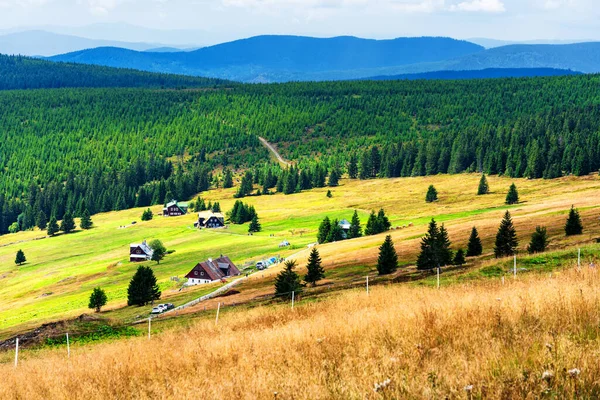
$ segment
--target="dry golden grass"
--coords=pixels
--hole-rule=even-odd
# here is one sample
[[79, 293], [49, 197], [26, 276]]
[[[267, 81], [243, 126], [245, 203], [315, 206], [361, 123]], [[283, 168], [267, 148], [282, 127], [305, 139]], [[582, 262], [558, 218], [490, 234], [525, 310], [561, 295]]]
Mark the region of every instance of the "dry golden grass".
[[[374, 288], [370, 296], [358, 290], [339, 293], [321, 301], [301, 303], [292, 311], [288, 304], [250, 309], [230, 309], [221, 314], [219, 325], [215, 327], [214, 316], [201, 319], [186, 328], [177, 328], [154, 336], [72, 349], [72, 358], [67, 360], [64, 348], [25, 354], [16, 370], [9, 362], [10, 353], [2, 357], [0, 399], [70, 398], [75, 399], [139, 398], [216, 399], [252, 399], [503, 398], [598, 398], [600, 394], [600, 305], [600, 273], [588, 268], [581, 271], [570, 269], [552, 276], [538, 275], [507, 280], [504, 286], [497, 280], [436, 289], [399, 285]], [[385, 389], [374, 392], [374, 383], [390, 381]], [[546, 370], [552, 378], [541, 378]], [[464, 390], [472, 384], [472, 392]]]

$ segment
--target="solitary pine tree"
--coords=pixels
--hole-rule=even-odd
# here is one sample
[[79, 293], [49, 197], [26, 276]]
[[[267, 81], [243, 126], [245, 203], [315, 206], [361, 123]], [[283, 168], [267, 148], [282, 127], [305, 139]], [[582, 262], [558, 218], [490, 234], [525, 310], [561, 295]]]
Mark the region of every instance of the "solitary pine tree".
[[297, 295], [302, 292], [302, 287], [300, 282], [300, 278], [295, 270], [296, 265], [297, 265], [295, 260], [289, 260], [284, 263], [284, 270], [279, 273], [276, 278], [275, 285], [275, 296], [291, 299], [293, 291]]
[[319, 244], [322, 244], [327, 243], [327, 240], [330, 234], [331, 228], [331, 223], [330, 218], [326, 216], [320, 225], [318, 231], [317, 240]]
[[506, 204], [509, 205], [517, 204], [519, 201], [519, 197], [517, 189], [515, 184], [513, 183], [510, 187], [508, 193], [506, 197]]
[[20, 249], [18, 251], [16, 255], [15, 264], [20, 265], [21, 265], [26, 262], [26, 258], [24, 252]]
[[304, 281], [310, 284], [314, 287], [319, 280], [323, 279], [325, 275], [325, 271], [322, 265], [322, 261], [319, 253], [317, 248], [313, 247], [308, 259], [307, 268], [308, 271], [304, 279]]
[[136, 305], [139, 306], [143, 306], [161, 298], [161, 292], [157, 284], [157, 281], [152, 269], [149, 267], [139, 266], [130, 283], [128, 289], [128, 306]]
[[456, 253], [454, 257], [453, 264], [456, 266], [462, 266], [467, 263], [466, 262], [464, 252], [462, 249], [459, 249]]
[[260, 232], [262, 228], [261, 229], [261, 225], [259, 222], [258, 216], [255, 214], [252, 219], [250, 223], [248, 231], [249, 233], [253, 233]]
[[391, 235], [387, 235], [383, 244], [380, 246], [377, 267], [379, 275], [384, 275], [389, 274], [395, 271], [398, 267], [398, 257], [392, 240]]
[[426, 197], [426, 202], [430, 203], [434, 202], [438, 200], [438, 195], [437, 191], [433, 185], [430, 185], [427, 192]]
[[478, 189], [477, 195], [484, 195], [489, 193], [489, 186], [485, 174], [482, 174], [479, 184]]
[[37, 215], [36, 220], [36, 226], [41, 230], [45, 230], [47, 227], [48, 223], [46, 215], [42, 210], [40, 210]]
[[91, 229], [93, 227], [93, 223], [91, 219], [90, 215], [87, 209], [83, 212], [80, 223], [80, 227], [85, 230]]
[[359, 217], [357, 212], [355, 209], [355, 211], [352, 218], [350, 228], [348, 232], [348, 237], [349, 239], [361, 237], [362, 235], [362, 229]]
[[495, 244], [494, 253], [496, 258], [511, 256], [515, 254], [518, 245], [518, 241], [516, 231], [514, 227], [510, 213], [507, 211], [502, 221], [497, 234]]
[[151, 260], [157, 262], [157, 264], [160, 264], [160, 261], [165, 257], [167, 250], [160, 240], [156, 239], [151, 242], [149, 246], [153, 250], [153, 254]]
[[53, 236], [59, 231], [59, 228], [56, 217], [53, 215], [52, 215], [49, 222], [47, 227], [47, 231], [48, 235]]
[[574, 209], [573, 205], [570, 211], [566, 222], [565, 229], [566, 236], [580, 235], [583, 231], [583, 227], [581, 219], [578, 210]]
[[476, 227], [473, 227], [471, 233], [468, 243], [466, 257], [473, 257], [481, 255], [483, 251], [482, 243], [477, 231]]
[[331, 190], [328, 190], [326, 194], [327, 199], [328, 198], [332, 198], [333, 196]]
[[148, 209], [144, 211], [141, 217], [141, 220], [144, 221], [149, 221], [153, 219], [153, 214], [150, 208], [148, 208]]
[[539, 253], [546, 251], [549, 243], [547, 232], [547, 228], [538, 226], [537, 225], [536, 230], [533, 234], [529, 245], [527, 249], [530, 254]]
[[91, 294], [89, 301], [88, 308], [94, 309], [96, 313], [100, 312], [102, 307], [107, 304], [107, 296], [105, 292], [100, 288], [95, 288]]
[[74, 220], [71, 213], [67, 211], [64, 215], [63, 219], [60, 226], [60, 231], [61, 231], [67, 234], [73, 231], [76, 227]]

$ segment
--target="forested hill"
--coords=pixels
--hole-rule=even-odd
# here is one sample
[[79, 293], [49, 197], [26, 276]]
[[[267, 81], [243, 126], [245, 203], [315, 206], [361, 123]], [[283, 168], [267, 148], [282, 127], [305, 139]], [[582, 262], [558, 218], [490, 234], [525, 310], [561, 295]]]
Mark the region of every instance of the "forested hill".
[[[360, 178], [414, 176], [473, 171], [533, 178], [554, 178], [568, 174], [583, 175], [600, 169], [600, 75], [584, 75], [542, 78], [433, 81], [369, 81], [243, 85], [207, 91], [139, 89], [66, 89], [0, 92], [0, 233], [28, 228], [53, 215], [60, 219], [67, 211], [79, 216], [86, 209], [91, 213], [162, 203], [166, 199], [187, 199], [195, 193], [225, 183], [220, 168], [246, 174], [244, 195], [259, 188], [264, 194], [277, 189], [287, 194], [325, 184], [327, 175], [343, 175]], [[269, 161], [269, 152], [259, 144], [258, 135], [274, 143], [286, 159], [297, 161], [297, 167], [283, 172]]]
[[476, 70], [450, 71], [437, 71], [421, 73], [385, 76], [379, 76], [367, 78], [373, 80], [417, 80], [424, 79], [429, 80], [434, 79], [453, 80], [503, 78], [545, 77], [553, 76], [579, 75], [582, 73], [576, 71], [548, 68], [488, 68], [490, 69]]
[[374, 40], [351, 37], [318, 38], [291, 36], [259, 36], [204, 48], [189, 52], [161, 53], [141, 52], [109, 47], [91, 49], [50, 57], [49, 60], [132, 68], [149, 71], [216, 77], [246, 82], [270, 82], [345, 79], [377, 75], [381, 69], [419, 63], [429, 63], [452, 59], [481, 51], [483, 47], [469, 42], [447, 38], [422, 37], [418, 38], [401, 38], [389, 40]]
[[219, 79], [211, 79], [187, 76], [162, 74], [131, 70], [89, 65], [64, 63], [57, 63], [26, 57], [0, 55], [0, 90], [81, 87], [164, 87], [172, 88], [183, 87], [215, 87], [231, 84]]

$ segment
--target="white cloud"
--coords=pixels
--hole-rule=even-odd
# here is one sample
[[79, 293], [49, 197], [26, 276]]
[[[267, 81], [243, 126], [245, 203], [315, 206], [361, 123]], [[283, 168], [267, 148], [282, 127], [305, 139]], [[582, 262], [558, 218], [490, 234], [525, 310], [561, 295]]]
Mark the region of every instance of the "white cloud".
[[506, 11], [504, 3], [500, 0], [470, 0], [468, 1], [464, 1], [450, 7], [450, 11], [480, 12], [491, 13], [501, 13]]

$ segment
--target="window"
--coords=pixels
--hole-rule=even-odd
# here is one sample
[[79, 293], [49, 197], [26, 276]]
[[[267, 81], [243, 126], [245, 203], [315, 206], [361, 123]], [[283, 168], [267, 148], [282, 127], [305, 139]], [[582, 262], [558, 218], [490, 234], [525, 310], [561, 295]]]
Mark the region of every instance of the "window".
[[195, 273], [193, 274], [198, 275], [198, 271], [197, 270], [193, 272]]
[[203, 276], [204, 276], [204, 272], [201, 272], [200, 275]]

